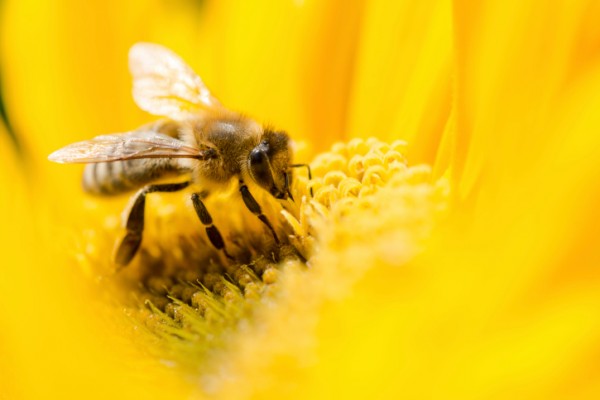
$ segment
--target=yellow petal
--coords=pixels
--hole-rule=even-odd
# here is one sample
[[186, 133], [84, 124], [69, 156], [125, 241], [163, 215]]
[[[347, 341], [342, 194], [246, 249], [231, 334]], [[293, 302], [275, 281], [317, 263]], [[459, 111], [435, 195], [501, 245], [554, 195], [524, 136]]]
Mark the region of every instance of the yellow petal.
[[8, 1], [3, 9], [2, 38], [3, 60], [11, 60], [4, 65], [5, 98], [9, 114], [27, 149], [33, 152], [33, 160], [43, 160], [48, 153], [70, 142], [83, 139], [97, 134], [128, 129], [141, 121], [142, 113], [136, 110], [131, 98], [130, 80], [127, 68], [127, 52], [130, 44], [143, 35], [144, 17], [152, 8], [152, 3], [137, 1], [124, 4], [113, 1], [97, 3], [92, 7], [76, 1], [68, 1], [58, 6], [53, 1]]
[[549, 6], [534, 0], [526, 1], [492, 1], [474, 6], [472, 2], [460, 1], [455, 2], [457, 65], [457, 121], [453, 167], [456, 183], [460, 182], [458, 194], [462, 199], [470, 194], [480, 178], [487, 170], [501, 167], [516, 173], [528, 165], [537, 148], [544, 146], [546, 135], [536, 133], [553, 111], [563, 92], [576, 77], [572, 65], [586, 64], [594, 57], [593, 53], [585, 54], [579, 51], [582, 33], [597, 32], [598, 7], [592, 8], [592, 1], [557, 2]]
[[[546, 142], [531, 158], [533, 164], [516, 175], [495, 175], [496, 180], [482, 182], [474, 224], [466, 230], [462, 221], [455, 221], [454, 236], [443, 237], [419, 266], [431, 277], [419, 293], [418, 302], [427, 304], [428, 319], [419, 331], [440, 332], [431, 337], [440, 341], [430, 359], [446, 368], [438, 374], [443, 380], [434, 386], [450, 397], [493, 397], [504, 398], [516, 395], [531, 398], [597, 397], [600, 389], [597, 384], [600, 372], [591, 359], [600, 339], [600, 320], [596, 312], [600, 303], [600, 276], [595, 267], [600, 260], [597, 243], [600, 194], [596, 186], [600, 175], [600, 118], [596, 109], [600, 103], [600, 65], [596, 65], [556, 102], [558, 106], [541, 127], [529, 133]], [[410, 320], [405, 323], [410, 326], [418, 322]]]
[[22, 309], [16, 306], [23, 300], [30, 306], [34, 299], [29, 298], [23, 290], [26, 285], [26, 280], [23, 276], [29, 266], [33, 264], [32, 259], [32, 252], [25, 250], [21, 244], [23, 239], [29, 235], [27, 231], [31, 226], [31, 218], [29, 213], [24, 181], [18, 162], [14, 145], [10, 140], [4, 125], [0, 123], [0, 185], [4, 188], [0, 192], [0, 217], [3, 221], [3, 227], [0, 231], [0, 238], [2, 257], [3, 278], [0, 282], [0, 290], [4, 295], [4, 304], [0, 309], [0, 343], [1, 351], [5, 356], [0, 363], [0, 373], [4, 378], [0, 384], [0, 391], [8, 397], [15, 398], [22, 396], [24, 375], [28, 367], [27, 362], [20, 357], [22, 350], [15, 343], [21, 343], [21, 330], [19, 326], [23, 322]]
[[315, 150], [322, 150], [343, 137], [345, 129], [347, 100], [349, 93], [355, 55], [363, 9], [363, 2], [322, 1], [279, 1], [260, 0], [255, 2], [220, 1], [209, 4], [207, 10], [211, 17], [202, 31], [201, 48], [215, 62], [215, 85], [225, 104], [289, 131], [294, 138], [304, 140]]
[[347, 134], [362, 137], [375, 136], [386, 140], [403, 139], [410, 143], [408, 158], [413, 163], [424, 162], [433, 163], [442, 133], [450, 112], [451, 102], [452, 33], [452, 15], [451, 2], [444, 0], [429, 2], [404, 0], [395, 2], [375, 1], [367, 3], [360, 29], [361, 34], [356, 57], [348, 115]]

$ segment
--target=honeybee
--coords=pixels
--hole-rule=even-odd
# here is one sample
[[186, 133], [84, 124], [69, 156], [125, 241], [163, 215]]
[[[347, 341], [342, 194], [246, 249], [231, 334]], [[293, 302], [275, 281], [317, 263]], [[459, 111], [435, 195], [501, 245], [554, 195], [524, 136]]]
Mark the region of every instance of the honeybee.
[[[197, 183], [203, 190], [191, 195], [192, 203], [212, 245], [231, 260], [223, 239], [203, 201], [206, 192], [223, 186], [234, 179], [238, 180], [240, 193], [246, 207], [264, 223], [279, 244], [277, 234], [246, 185], [250, 179], [277, 199], [293, 199], [290, 190], [292, 168], [309, 166], [305, 164], [291, 164], [292, 154], [288, 133], [263, 126], [252, 119], [225, 108], [210, 92], [199, 76], [178, 56], [168, 49], [157, 44], [139, 43], [130, 48], [129, 66], [133, 79], [133, 99], [142, 110], [166, 118], [129, 132], [99, 136], [92, 139], [71, 144], [51, 154], [49, 160], [60, 163], [87, 163], [83, 176], [83, 189], [90, 193], [100, 195], [113, 195], [139, 189], [132, 199], [131, 206], [125, 223], [126, 233], [116, 250], [115, 263], [124, 266], [130, 262], [141, 245], [144, 222], [145, 199], [149, 193], [178, 191]], [[189, 174], [189, 181], [167, 184], [151, 183], [170, 174]]]

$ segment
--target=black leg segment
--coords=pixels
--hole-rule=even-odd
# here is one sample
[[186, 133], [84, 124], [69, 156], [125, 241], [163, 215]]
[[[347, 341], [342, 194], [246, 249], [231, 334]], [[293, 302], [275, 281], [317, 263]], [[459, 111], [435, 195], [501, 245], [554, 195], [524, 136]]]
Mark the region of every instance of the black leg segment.
[[223, 251], [223, 253], [228, 259], [233, 260], [233, 258], [227, 251], [225, 247], [225, 243], [218, 229], [214, 224], [211, 216], [203, 202], [199, 193], [194, 193], [191, 197], [194, 208], [202, 224], [205, 225], [205, 229], [208, 237], [212, 245], [217, 249]]
[[260, 206], [250, 192], [247, 186], [244, 182], [240, 180], [240, 191], [243, 200], [247, 208], [263, 222], [271, 231], [273, 236], [276, 243], [279, 244], [280, 242], [276, 233], [270, 222], [262, 212], [262, 210]]
[[144, 225], [145, 202], [147, 194], [155, 192], [174, 192], [184, 189], [189, 186], [190, 181], [179, 183], [149, 185], [138, 191], [134, 197], [133, 204], [129, 212], [126, 223], [126, 235], [118, 247], [115, 257], [115, 262], [119, 265], [124, 266], [128, 264], [135, 255], [141, 244]]

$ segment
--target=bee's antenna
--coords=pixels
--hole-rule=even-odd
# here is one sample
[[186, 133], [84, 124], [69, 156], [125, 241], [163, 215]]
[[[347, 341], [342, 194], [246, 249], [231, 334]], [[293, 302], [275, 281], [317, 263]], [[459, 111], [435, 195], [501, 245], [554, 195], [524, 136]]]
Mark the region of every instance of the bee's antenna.
[[[298, 168], [303, 167], [307, 168], [308, 176], [309, 180], [312, 180], [312, 176], [311, 169], [309, 164], [292, 164], [288, 167], [291, 168]], [[310, 191], [311, 198], [314, 197], [313, 190], [311, 186]]]
[[285, 180], [285, 189], [288, 196], [292, 201], [293, 203], [294, 201], [294, 199], [290, 189], [289, 180], [289, 174], [286, 172], [284, 172]]

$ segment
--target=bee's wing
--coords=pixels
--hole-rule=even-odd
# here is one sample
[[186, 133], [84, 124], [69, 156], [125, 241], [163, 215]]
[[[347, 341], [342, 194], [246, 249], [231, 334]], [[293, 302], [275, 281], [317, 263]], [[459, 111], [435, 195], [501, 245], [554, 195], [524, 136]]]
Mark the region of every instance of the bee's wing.
[[145, 158], [201, 158], [203, 152], [196, 147], [167, 135], [148, 130], [142, 130], [119, 134], [102, 135], [86, 141], [74, 143], [56, 151], [49, 156], [49, 160], [60, 163], [92, 163]]
[[133, 77], [133, 96], [136, 103], [141, 109], [155, 115], [165, 116], [177, 120], [184, 119], [194, 113], [222, 109], [222, 105], [210, 92], [198, 75], [178, 56], [167, 48], [156, 44], [146, 43], [137, 43], [129, 51], [129, 67]]

